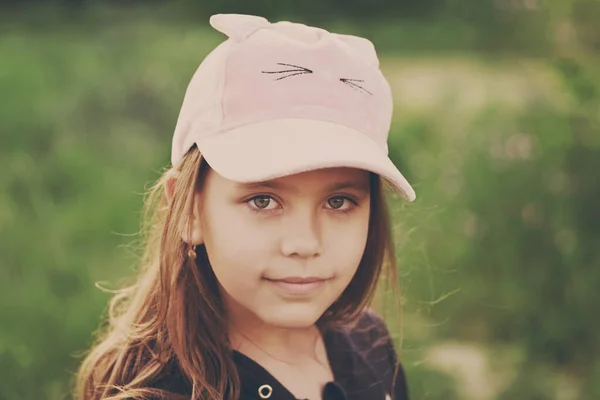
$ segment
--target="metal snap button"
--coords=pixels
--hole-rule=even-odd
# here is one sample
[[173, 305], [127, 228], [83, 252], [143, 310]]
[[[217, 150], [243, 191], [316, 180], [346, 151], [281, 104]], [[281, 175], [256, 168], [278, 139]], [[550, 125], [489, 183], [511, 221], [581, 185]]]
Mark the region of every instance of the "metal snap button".
[[271, 386], [266, 384], [264, 385], [263, 385], [258, 389], [258, 393], [261, 399], [267, 399], [271, 397], [273, 390]]

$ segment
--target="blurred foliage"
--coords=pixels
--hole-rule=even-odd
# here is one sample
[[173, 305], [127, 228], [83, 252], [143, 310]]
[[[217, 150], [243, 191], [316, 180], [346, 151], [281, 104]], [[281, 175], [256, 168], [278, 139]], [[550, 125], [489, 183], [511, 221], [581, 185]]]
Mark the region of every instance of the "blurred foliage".
[[0, 255], [0, 400], [67, 399], [69, 381], [78, 364], [77, 354], [87, 349], [110, 297], [93, 287], [97, 280], [112, 288], [136, 268], [137, 231], [144, 189], [168, 162], [170, 140], [185, 86], [198, 63], [223, 37], [207, 29], [206, 17], [213, 12], [244, 12], [320, 23], [332, 30], [368, 36], [382, 52], [382, 66], [398, 98], [390, 142], [390, 155], [416, 188], [419, 201], [410, 205], [393, 202], [405, 303], [403, 357], [414, 399], [462, 399], [459, 379], [434, 369], [429, 351], [451, 340], [485, 346], [497, 377], [496, 399], [600, 399], [600, 344], [595, 333], [600, 329], [600, 178], [600, 2], [590, 0], [540, 1], [503, 1], [447, 0], [415, 2], [366, 1], [331, 1], [296, 3], [264, 1], [147, 2], [135, 7], [136, 2], [14, 2], [0, 1]]
[[[439, 335], [477, 342], [519, 344], [524, 350], [518, 389], [509, 389], [520, 399], [554, 398], [538, 393], [528, 396], [519, 391], [537, 380], [539, 365], [577, 376], [587, 388], [578, 399], [593, 399], [598, 392], [597, 373], [599, 366], [600, 342], [597, 334], [600, 305], [600, 252], [597, 247], [600, 242], [600, 118], [599, 77], [592, 74], [599, 70], [597, 63], [587, 69], [569, 60], [559, 60], [552, 64], [570, 101], [568, 106], [560, 110], [537, 101], [518, 113], [491, 108], [482, 112], [458, 135], [454, 132], [446, 138], [448, 131], [426, 119], [404, 122], [411, 135], [402, 133], [402, 123], [396, 136], [394, 148], [410, 154], [412, 149], [418, 153], [406, 163], [422, 183], [420, 208], [413, 213], [426, 217], [428, 208], [438, 215], [426, 219], [409, 240], [406, 251], [423, 252], [422, 263], [410, 264], [418, 255], [408, 256], [410, 282], [405, 283], [408, 301], [428, 296], [451, 297], [438, 302], [433, 299], [428, 314], [441, 325], [436, 328]], [[430, 160], [437, 160], [428, 172], [418, 173]], [[425, 249], [411, 249], [410, 243], [426, 243]], [[437, 269], [428, 274], [418, 273], [421, 268]], [[437, 179], [432, 185], [425, 182], [432, 178]], [[419, 154], [428, 159], [418, 160]]]
[[0, 19], [3, 14], [5, 21], [29, 22], [30, 28], [37, 29], [59, 25], [72, 24], [81, 27], [96, 23], [106, 26], [112, 20], [138, 19], [141, 15], [160, 16], [160, 21], [186, 22], [204, 25], [210, 15], [217, 13], [245, 13], [265, 16], [271, 20], [286, 19], [329, 27], [337, 26], [334, 22], [349, 24], [352, 32], [377, 40], [378, 48], [397, 50], [412, 46], [413, 50], [448, 49], [467, 49], [489, 54], [524, 52], [529, 54], [546, 55], [553, 50], [557, 36], [569, 34], [557, 28], [565, 20], [577, 25], [577, 32], [585, 42], [592, 44], [598, 49], [600, 39], [597, 23], [600, 13], [596, 0], [377, 0], [315, 0], [300, 2], [286, 2], [269, 0], [75, 0], [0, 0]]

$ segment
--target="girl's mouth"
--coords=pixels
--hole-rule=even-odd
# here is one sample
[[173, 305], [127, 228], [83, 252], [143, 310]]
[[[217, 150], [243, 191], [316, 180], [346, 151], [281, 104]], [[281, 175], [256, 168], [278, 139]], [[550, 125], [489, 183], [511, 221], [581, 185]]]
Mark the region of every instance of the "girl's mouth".
[[273, 285], [277, 290], [290, 295], [307, 295], [311, 294], [322, 287], [327, 280], [323, 278], [313, 277], [286, 277], [288, 278], [276, 279], [264, 279]]

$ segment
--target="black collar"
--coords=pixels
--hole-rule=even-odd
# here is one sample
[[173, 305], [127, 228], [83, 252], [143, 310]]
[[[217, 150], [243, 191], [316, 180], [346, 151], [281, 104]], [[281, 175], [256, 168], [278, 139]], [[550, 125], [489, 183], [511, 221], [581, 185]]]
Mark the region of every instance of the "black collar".
[[[328, 330], [323, 333], [323, 338], [335, 381], [327, 383], [323, 391], [323, 400], [354, 400], [363, 399], [384, 400], [386, 396], [383, 384], [378, 378], [374, 370], [363, 357], [352, 345], [351, 339], [347, 333], [339, 330]], [[265, 398], [272, 400], [299, 400], [264, 368], [246, 355], [234, 350], [233, 357], [239, 372], [241, 387], [241, 400], [261, 400]], [[270, 390], [262, 385], [267, 385], [272, 389], [270, 397], [260, 397], [259, 390], [263, 387], [263, 394], [267, 394]]]

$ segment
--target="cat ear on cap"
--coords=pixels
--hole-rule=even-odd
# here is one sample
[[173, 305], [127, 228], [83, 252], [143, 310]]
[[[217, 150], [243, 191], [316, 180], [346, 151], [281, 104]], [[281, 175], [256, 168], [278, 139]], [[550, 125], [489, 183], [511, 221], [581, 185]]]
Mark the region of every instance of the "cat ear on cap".
[[349, 45], [352, 49], [363, 57], [365, 61], [374, 66], [379, 68], [379, 60], [374, 46], [372, 42], [365, 38], [352, 35], [342, 34], [332, 34], [333, 36]]
[[266, 18], [258, 16], [241, 14], [215, 14], [210, 17], [210, 23], [212, 27], [228, 36], [230, 38], [238, 42], [243, 40], [257, 30], [270, 25], [270, 23]]

